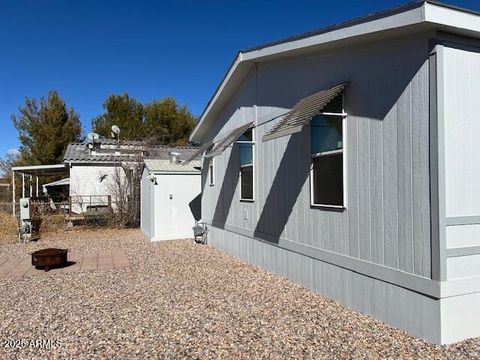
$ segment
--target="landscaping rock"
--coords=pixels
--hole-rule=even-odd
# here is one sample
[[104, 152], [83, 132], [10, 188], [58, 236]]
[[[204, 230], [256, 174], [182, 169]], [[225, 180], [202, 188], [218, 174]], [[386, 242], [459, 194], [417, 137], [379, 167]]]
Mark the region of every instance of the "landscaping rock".
[[[465, 359], [480, 358], [480, 338], [449, 346], [435, 346], [365, 315], [353, 311], [287, 280], [245, 263], [208, 246], [194, 244], [192, 240], [169, 241], [149, 243], [138, 230], [110, 230], [106, 231], [84, 231], [58, 235], [30, 244], [12, 244], [0, 246], [0, 260], [14, 256], [23, 256], [35, 250], [51, 246], [72, 249], [68, 256], [81, 254], [125, 252], [133, 266], [114, 270], [55, 274], [0, 280], [0, 337], [2, 344], [0, 358], [37, 359], [71, 359], [228, 358], [286, 358], [371, 359], [398, 358]], [[4, 347], [9, 340], [49, 340], [55, 345], [48, 349], [36, 346], [13, 349]]]

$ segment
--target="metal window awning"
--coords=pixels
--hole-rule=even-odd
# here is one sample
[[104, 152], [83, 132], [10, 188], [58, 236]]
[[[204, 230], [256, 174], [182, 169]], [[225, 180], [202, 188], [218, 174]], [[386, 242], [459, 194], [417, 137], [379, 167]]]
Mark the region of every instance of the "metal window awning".
[[211, 141], [204, 144], [196, 151], [189, 157], [184, 161], [180, 164], [185, 165], [186, 165], [190, 163], [190, 162], [198, 157], [211, 146], [213, 142]]
[[313, 116], [314, 116], [320, 112], [338, 95], [344, 90], [346, 83], [342, 83], [331, 88], [319, 92], [309, 96], [299, 101], [291, 111], [284, 115], [285, 116], [264, 135], [262, 141], [266, 141], [300, 132], [306, 124], [308, 125]]
[[222, 140], [216, 142], [212, 150], [208, 152], [205, 156], [209, 158], [212, 157], [217, 156], [223, 153], [226, 149], [228, 147], [234, 143], [242, 134], [253, 126], [254, 122], [252, 121], [242, 126], [237, 128], [230, 133]]

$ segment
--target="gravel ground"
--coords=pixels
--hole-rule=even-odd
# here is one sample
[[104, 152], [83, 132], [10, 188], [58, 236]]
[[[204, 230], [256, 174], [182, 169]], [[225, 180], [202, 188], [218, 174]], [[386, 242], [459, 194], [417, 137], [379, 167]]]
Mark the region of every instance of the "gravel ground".
[[[122, 231], [89, 231], [68, 233], [68, 240], [60, 239], [59, 235], [28, 245], [16, 244], [0, 246], [0, 257], [23, 256], [36, 249], [51, 245], [69, 247], [73, 253], [104, 253], [123, 249], [132, 262], [132, 267], [118, 270], [35, 276], [17, 279], [0, 279], [0, 338], [2, 342], [0, 358], [39, 359], [50, 358], [95, 359], [200, 358], [371, 358], [480, 358], [480, 339], [471, 340], [450, 346], [434, 346], [373, 319], [350, 310], [287, 280], [235, 259], [215, 249], [185, 240], [151, 244], [136, 230]], [[40, 348], [4, 349], [9, 340], [40, 340], [53, 342], [50, 349]]]

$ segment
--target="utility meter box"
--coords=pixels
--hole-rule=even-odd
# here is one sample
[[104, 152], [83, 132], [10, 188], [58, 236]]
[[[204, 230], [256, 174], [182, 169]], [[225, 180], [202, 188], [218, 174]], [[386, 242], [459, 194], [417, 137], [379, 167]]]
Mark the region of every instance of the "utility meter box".
[[31, 202], [30, 198], [21, 198], [20, 201], [20, 219], [23, 220], [31, 220], [31, 213], [32, 215], [31, 208]]

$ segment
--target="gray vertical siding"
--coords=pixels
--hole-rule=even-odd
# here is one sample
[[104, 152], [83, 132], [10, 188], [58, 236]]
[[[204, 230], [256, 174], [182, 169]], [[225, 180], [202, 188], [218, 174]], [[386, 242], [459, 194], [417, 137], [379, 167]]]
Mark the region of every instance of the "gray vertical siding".
[[[310, 180], [309, 127], [299, 134], [266, 142], [260, 142], [263, 135], [276, 121], [259, 124], [255, 130], [255, 203], [239, 202], [238, 150], [234, 145], [215, 159], [215, 186], [211, 187], [204, 181], [208, 167], [204, 166], [202, 217], [217, 227], [233, 226], [251, 231], [255, 237], [275, 243], [283, 239], [427, 278], [431, 276], [429, 165], [429, 91], [428, 40], [426, 35], [408, 39], [395, 39], [387, 43], [374, 43], [336, 51], [259, 64], [251, 71], [218, 118], [208, 138], [220, 139], [231, 130], [249, 121], [261, 122], [274, 117], [291, 108], [298, 100], [315, 92], [344, 81], [349, 81], [345, 97], [345, 106], [348, 116], [345, 138], [347, 201], [345, 211], [332, 211], [310, 207]], [[265, 253], [252, 254], [260, 263], [285, 261], [268, 252], [265, 247]]]

